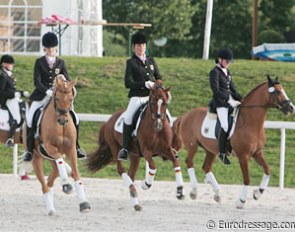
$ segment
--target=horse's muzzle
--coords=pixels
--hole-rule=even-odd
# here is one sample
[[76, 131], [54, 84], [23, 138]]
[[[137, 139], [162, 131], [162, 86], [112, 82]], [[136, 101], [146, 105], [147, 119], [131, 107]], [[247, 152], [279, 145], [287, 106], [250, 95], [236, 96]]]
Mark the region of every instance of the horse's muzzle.
[[61, 126], [65, 126], [68, 122], [68, 121], [67, 117], [59, 117], [58, 116], [57, 121]]
[[290, 100], [286, 101], [285, 101], [282, 106], [281, 111], [286, 115], [290, 113], [295, 113], [295, 108], [293, 104]]

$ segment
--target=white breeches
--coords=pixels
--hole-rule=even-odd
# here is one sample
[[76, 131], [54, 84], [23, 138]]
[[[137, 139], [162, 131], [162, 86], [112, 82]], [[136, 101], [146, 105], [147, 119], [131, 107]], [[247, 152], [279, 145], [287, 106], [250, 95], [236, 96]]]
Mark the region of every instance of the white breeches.
[[20, 99], [18, 98], [14, 98], [10, 99], [7, 99], [6, 104], [6, 105], [10, 112], [12, 116], [17, 122], [17, 124], [19, 124], [21, 120], [20, 110], [19, 105]]
[[221, 129], [222, 127], [225, 132], [228, 132], [228, 108], [224, 107], [218, 107], [217, 109], [216, 107], [218, 117], [220, 121], [221, 125]]
[[26, 115], [27, 121], [27, 126], [31, 128], [32, 127], [32, 123], [34, 114], [38, 108], [39, 108], [45, 105], [50, 99], [48, 96], [46, 96], [42, 99], [44, 100], [38, 101], [33, 101]]
[[126, 110], [123, 114], [124, 122], [125, 124], [130, 125], [132, 124], [133, 117], [135, 113], [140, 106], [144, 104], [149, 100], [149, 96], [145, 96], [147, 97], [131, 97], [129, 101], [129, 103]]

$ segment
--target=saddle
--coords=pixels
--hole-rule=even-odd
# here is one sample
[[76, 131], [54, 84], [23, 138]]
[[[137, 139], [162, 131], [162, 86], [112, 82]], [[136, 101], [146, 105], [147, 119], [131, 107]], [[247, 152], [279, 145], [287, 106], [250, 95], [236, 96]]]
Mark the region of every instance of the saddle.
[[[215, 111], [210, 110], [210, 107], [209, 107], [206, 115], [203, 121], [201, 128], [201, 133], [203, 137], [213, 139], [218, 139], [218, 135], [220, 130], [221, 130], [221, 125], [220, 121], [217, 116], [217, 112]], [[230, 111], [229, 109], [228, 121], [229, 129], [227, 135], [227, 139], [226, 148], [229, 153], [231, 153], [232, 147], [231, 149], [230, 140], [231, 136], [233, 135], [236, 124], [237, 117], [238, 117], [239, 110], [240, 109], [236, 108], [234, 110], [232, 107]]]
[[[7, 131], [11, 130], [10, 129], [10, 126], [14, 120], [14, 119], [11, 114], [6, 105], [1, 105], [0, 108], [0, 130]], [[20, 131], [20, 129], [24, 122], [26, 117], [26, 112], [28, 108], [27, 103], [25, 102], [20, 102], [19, 104], [21, 120], [17, 127], [16, 131]]]

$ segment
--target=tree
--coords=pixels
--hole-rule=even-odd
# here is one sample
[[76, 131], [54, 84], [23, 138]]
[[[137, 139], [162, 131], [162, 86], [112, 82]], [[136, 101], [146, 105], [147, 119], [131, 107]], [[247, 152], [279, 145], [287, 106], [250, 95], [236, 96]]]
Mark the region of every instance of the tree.
[[[189, 0], [170, 0], [164, 1], [152, 0], [148, 1], [134, 0], [119, 0], [115, 1], [109, 0], [103, 0], [103, 6], [104, 18], [109, 22], [144, 23], [151, 23], [152, 27], [143, 29], [145, 34], [146, 34], [150, 41], [164, 37], [170, 40], [176, 39], [179, 40], [183, 39], [189, 32], [192, 25], [191, 18], [195, 11], [194, 7]], [[123, 35], [128, 42], [129, 33], [128, 28], [120, 27], [109, 27], [106, 29]], [[156, 50], [158, 48], [154, 47], [152, 48]]]

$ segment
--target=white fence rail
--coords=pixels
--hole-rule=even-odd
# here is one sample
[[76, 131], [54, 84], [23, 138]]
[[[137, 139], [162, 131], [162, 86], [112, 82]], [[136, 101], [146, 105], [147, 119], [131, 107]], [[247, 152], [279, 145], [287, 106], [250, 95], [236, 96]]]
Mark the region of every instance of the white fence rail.
[[[285, 162], [285, 145], [286, 133], [286, 129], [295, 129], [295, 122], [273, 121], [265, 121], [264, 126], [265, 128], [270, 129], [280, 129], [281, 133], [280, 152], [280, 172], [279, 185], [280, 189], [284, 189], [284, 184]], [[108, 114], [87, 114], [81, 113], [77, 115], [80, 117], [80, 121], [105, 122], [112, 116]], [[13, 171], [14, 175], [17, 175], [17, 145], [16, 144], [14, 148], [14, 152]], [[173, 118], [174, 121], [177, 118]]]

